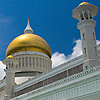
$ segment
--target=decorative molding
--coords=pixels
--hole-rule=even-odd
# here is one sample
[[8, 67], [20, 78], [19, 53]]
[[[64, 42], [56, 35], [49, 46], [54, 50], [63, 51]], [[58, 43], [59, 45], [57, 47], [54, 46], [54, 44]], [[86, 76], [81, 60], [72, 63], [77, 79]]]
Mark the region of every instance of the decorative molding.
[[43, 53], [35, 51], [24, 51], [20, 52], [13, 54], [14, 57], [19, 55], [32, 54], [37, 55], [41, 55], [49, 58], [49, 56]]

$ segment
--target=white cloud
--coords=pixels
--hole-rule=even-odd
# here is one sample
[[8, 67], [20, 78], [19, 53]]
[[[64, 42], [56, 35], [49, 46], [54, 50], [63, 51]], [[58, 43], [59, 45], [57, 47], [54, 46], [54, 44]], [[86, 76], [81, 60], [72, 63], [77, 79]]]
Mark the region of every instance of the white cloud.
[[96, 40], [97, 45], [100, 44], [100, 41], [98, 40]]
[[4, 69], [7, 67], [0, 61], [0, 80], [3, 79], [3, 78], [5, 75]]
[[[81, 40], [79, 39], [73, 42], [77, 44], [73, 47], [73, 51], [72, 54], [71, 54], [67, 56], [66, 57], [64, 53], [55, 52], [52, 56], [51, 61], [52, 59], [52, 64], [53, 68], [67, 61], [76, 57], [83, 54], [82, 53]], [[100, 41], [98, 40], [96, 40], [97, 44], [100, 44]]]
[[65, 62], [78, 56], [82, 54], [81, 41], [82, 40], [77, 40], [73, 42], [77, 44], [74, 46], [72, 54], [71, 54], [67, 56], [66, 57], [64, 53], [55, 52], [52, 56], [51, 61], [52, 59], [52, 66], [55, 67]]
[[51, 57], [53, 67], [57, 66], [62, 63], [63, 63], [67, 60], [65, 55], [64, 54], [64, 53], [55, 52], [52, 56], [52, 59]]
[[70, 56], [69, 59], [72, 59], [80, 55], [82, 55], [82, 51], [81, 40], [80, 39], [73, 42], [76, 43], [76, 44], [73, 49], [73, 51], [71, 55], [68, 56]]

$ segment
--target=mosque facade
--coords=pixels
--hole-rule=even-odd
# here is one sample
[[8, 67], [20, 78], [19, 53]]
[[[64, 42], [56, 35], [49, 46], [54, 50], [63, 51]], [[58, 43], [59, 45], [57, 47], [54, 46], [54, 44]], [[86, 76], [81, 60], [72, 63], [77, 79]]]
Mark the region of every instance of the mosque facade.
[[6, 51], [6, 57], [7, 58], [2, 61], [6, 66], [6, 67], [5, 71], [6, 75], [0, 82], [0, 100], [100, 100], [100, 45], [96, 45], [96, 40], [95, 29], [96, 21], [93, 20], [93, 17], [97, 15], [98, 9], [95, 5], [87, 3], [88, 2], [82, 2], [79, 6], [74, 9], [72, 14], [73, 18], [79, 20], [77, 27], [80, 31], [82, 46], [83, 55], [81, 55], [62, 64], [54, 68], [52, 68], [52, 63], [51, 59], [52, 53], [51, 49], [47, 42], [42, 38], [41, 37], [34, 34], [34, 32], [31, 27], [28, 18], [28, 21], [26, 29], [24, 30], [24, 34], [21, 35], [15, 38], [9, 45]]

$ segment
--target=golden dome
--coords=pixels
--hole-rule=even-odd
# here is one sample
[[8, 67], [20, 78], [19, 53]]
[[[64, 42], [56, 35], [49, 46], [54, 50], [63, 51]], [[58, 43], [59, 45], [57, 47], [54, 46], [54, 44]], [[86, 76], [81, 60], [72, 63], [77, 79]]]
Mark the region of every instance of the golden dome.
[[83, 2], [78, 5], [80, 6], [86, 4], [90, 4], [87, 2]]
[[16, 59], [11, 55], [10, 55], [5, 58], [7, 59]]
[[34, 51], [41, 52], [47, 54], [51, 59], [52, 53], [51, 48], [50, 47], [46, 41], [42, 38], [34, 34], [24, 34], [22, 35], [21, 35], [14, 39], [9, 45], [6, 52], [6, 56], [8, 56], [18, 52], [25, 51]]

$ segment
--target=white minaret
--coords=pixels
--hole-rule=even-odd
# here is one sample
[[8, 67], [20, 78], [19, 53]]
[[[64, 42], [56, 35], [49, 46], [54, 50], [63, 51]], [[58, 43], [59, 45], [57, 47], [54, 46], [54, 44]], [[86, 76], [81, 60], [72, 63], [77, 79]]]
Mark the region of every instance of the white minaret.
[[4, 61], [3, 59], [3, 64], [7, 65], [6, 66], [5, 72], [6, 74], [6, 92], [5, 99], [3, 100], [9, 100], [14, 96], [13, 92], [13, 88], [15, 85], [15, 67], [18, 62], [16, 61], [14, 57], [10, 55], [11, 56], [8, 56]]
[[84, 59], [83, 64], [83, 70], [87, 70], [89, 68], [94, 67], [98, 65], [99, 65], [98, 55], [96, 42], [95, 29], [96, 22], [93, 20], [93, 17], [97, 15], [98, 8], [95, 6], [86, 2], [82, 2], [84, 3], [81, 3], [78, 7], [73, 10], [73, 17], [78, 20], [79, 20], [79, 23], [77, 24], [77, 28], [80, 29], [81, 39], [82, 44], [83, 58]]

